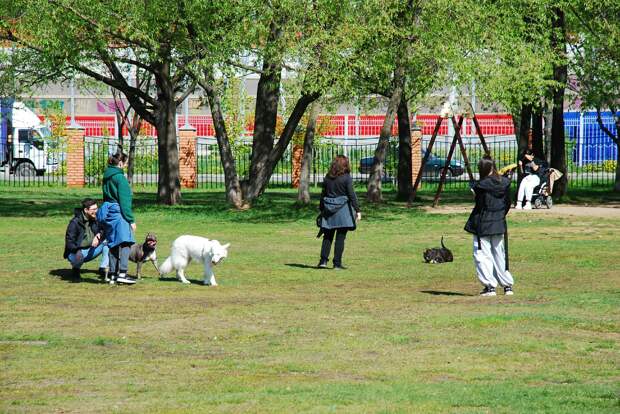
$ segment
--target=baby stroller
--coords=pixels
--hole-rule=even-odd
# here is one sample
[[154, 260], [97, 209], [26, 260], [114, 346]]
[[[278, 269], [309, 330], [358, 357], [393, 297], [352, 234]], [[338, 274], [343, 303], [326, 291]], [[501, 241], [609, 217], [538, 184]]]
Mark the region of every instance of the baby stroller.
[[[545, 174], [545, 178], [539, 185], [534, 188], [531, 201], [534, 207], [538, 209], [546, 206], [549, 210], [553, 205], [553, 200], [551, 196], [551, 180], [556, 180], [556, 174], [553, 173], [554, 169], [549, 169]], [[511, 179], [517, 168], [517, 164], [513, 163], [504, 167], [498, 171], [500, 174]]]
[[532, 201], [533, 207], [539, 209], [545, 206], [549, 209], [553, 206], [553, 201], [550, 190], [550, 176], [551, 170], [548, 170], [545, 174], [545, 178], [539, 185], [534, 188], [532, 196]]

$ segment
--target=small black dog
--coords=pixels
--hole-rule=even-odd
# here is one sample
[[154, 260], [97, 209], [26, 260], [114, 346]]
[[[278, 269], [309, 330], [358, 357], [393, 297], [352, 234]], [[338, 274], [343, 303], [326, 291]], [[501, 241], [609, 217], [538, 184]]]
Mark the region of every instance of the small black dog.
[[140, 272], [142, 264], [150, 260], [159, 274], [156, 254], [157, 236], [153, 233], [148, 233], [143, 244], [136, 243], [132, 245], [129, 258], [131, 261], [137, 263], [136, 278], [141, 278]]
[[441, 239], [441, 248], [430, 248], [425, 250], [423, 254], [424, 259], [426, 263], [438, 263], [453, 262], [453, 255], [451, 251], [447, 248], [445, 246], [443, 242], [443, 236]]

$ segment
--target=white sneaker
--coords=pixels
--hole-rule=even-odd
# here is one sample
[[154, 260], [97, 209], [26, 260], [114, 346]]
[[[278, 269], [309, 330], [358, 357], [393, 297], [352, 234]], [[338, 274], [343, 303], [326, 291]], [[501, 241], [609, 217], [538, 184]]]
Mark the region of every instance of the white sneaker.
[[525, 210], [532, 210], [532, 207], [531, 202], [526, 202], [525, 206], [522, 208]]
[[116, 278], [116, 282], [120, 283], [129, 284], [135, 284], [136, 282], [136, 280], [128, 277], [124, 274], [118, 274], [120, 275]]
[[522, 204], [521, 202], [520, 202], [516, 204], [515, 209], [520, 210], [522, 210], [523, 209]]

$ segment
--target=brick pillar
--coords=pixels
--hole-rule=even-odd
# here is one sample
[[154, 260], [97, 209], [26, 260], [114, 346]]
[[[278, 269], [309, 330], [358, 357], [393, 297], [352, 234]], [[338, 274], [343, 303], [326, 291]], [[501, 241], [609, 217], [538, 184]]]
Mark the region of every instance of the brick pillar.
[[301, 171], [301, 167], [303, 152], [303, 146], [299, 145], [293, 145], [292, 160], [292, 188], [299, 188], [300, 183]]
[[415, 184], [421, 164], [422, 160], [422, 140], [423, 142], [422, 127], [413, 127], [411, 135], [411, 153], [412, 185]]
[[85, 131], [83, 127], [77, 126], [79, 127], [69, 127], [66, 129], [67, 141], [67, 174], [66, 179], [68, 187], [84, 187], [85, 182], [84, 161], [84, 133]]
[[180, 180], [182, 188], [197, 188], [197, 168], [196, 145], [196, 129], [192, 127], [183, 127], [179, 129], [179, 158]]

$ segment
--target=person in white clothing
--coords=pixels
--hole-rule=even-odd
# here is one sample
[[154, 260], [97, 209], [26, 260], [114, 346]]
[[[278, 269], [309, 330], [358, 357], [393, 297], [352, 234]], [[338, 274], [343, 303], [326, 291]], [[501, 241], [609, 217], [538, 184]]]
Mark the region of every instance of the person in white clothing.
[[507, 225], [505, 217], [510, 208], [510, 179], [499, 175], [494, 162], [490, 156], [484, 156], [478, 163], [480, 181], [473, 183], [472, 189], [475, 195], [476, 204], [465, 226], [465, 230], [473, 234], [473, 257], [478, 279], [483, 286], [481, 296], [495, 296], [498, 284], [502, 286], [506, 295], [512, 295], [514, 280], [508, 268], [507, 247]]
[[[516, 209], [532, 210], [531, 202], [534, 190], [542, 181], [546, 177], [545, 174], [547, 170], [546, 163], [543, 161], [536, 158], [531, 150], [527, 149], [525, 153], [523, 159], [518, 161], [518, 168], [522, 174], [526, 174], [519, 186], [516, 205]], [[524, 198], [526, 203], [523, 205]]]

